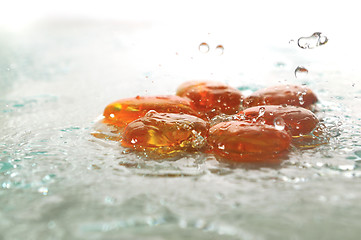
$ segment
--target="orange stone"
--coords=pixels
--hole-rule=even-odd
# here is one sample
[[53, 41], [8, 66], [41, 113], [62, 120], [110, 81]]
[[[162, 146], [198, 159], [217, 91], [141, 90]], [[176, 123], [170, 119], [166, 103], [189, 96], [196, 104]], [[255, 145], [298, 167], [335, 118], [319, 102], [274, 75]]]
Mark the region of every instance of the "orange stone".
[[311, 89], [304, 86], [292, 85], [277, 85], [279, 86], [274, 86], [259, 90], [253, 93], [249, 96], [244, 99], [243, 106], [244, 108], [248, 108], [253, 106], [266, 105], [287, 105], [305, 107], [303, 108], [311, 109], [312, 107], [318, 100], [316, 96]]
[[243, 121], [231, 121], [227, 122], [221, 122], [211, 127], [209, 131], [208, 142], [211, 148], [210, 152], [225, 159], [237, 162], [270, 162], [274, 163], [278, 161], [286, 154], [291, 142], [291, 136], [284, 130], [278, 130], [273, 126], [247, 122]]
[[200, 114], [203, 118], [208, 119], [212, 118], [217, 115], [221, 114], [221, 113], [230, 115], [237, 113], [240, 109], [241, 102], [243, 97], [240, 91], [225, 84], [217, 82], [207, 81], [191, 81], [183, 83], [179, 86], [177, 90], [176, 95], [190, 99], [192, 108]]
[[195, 116], [185, 114], [163, 113], [158, 113], [155, 111], [149, 111], [145, 116], [134, 121], [128, 124], [124, 130], [123, 137], [120, 144], [125, 147], [131, 148], [137, 151], [141, 151], [146, 152], [148, 156], [155, 158], [162, 158], [172, 156], [184, 152], [191, 152], [203, 149], [206, 145], [206, 140], [208, 133], [209, 126], [207, 122]]
[[193, 115], [197, 115], [197, 113], [191, 108], [189, 100], [178, 96], [168, 95], [170, 96], [143, 96], [145, 97], [138, 96], [134, 98], [121, 99], [110, 104], [106, 107], [103, 114], [104, 118], [103, 122], [115, 126], [119, 128], [123, 128], [129, 123], [139, 118], [144, 116], [148, 111], [153, 110], [164, 113], [181, 113]]
[[262, 106], [259, 106], [248, 108], [244, 110], [237, 115], [245, 117], [241, 119], [243, 119], [255, 122], [264, 122], [265, 124], [272, 125], [279, 129], [285, 128], [284, 129], [290, 132], [291, 136], [300, 136], [309, 134], [316, 128], [319, 123], [319, 121], [315, 115], [311, 111], [301, 107], [290, 106], [270, 105], [266, 105]]

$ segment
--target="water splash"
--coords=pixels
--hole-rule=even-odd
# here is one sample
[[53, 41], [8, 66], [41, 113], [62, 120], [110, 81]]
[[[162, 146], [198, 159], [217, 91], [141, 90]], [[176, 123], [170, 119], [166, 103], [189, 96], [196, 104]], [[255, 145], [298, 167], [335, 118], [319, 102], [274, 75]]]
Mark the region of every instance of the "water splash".
[[303, 78], [307, 76], [308, 74], [308, 69], [306, 69], [306, 68], [302, 66], [298, 66], [295, 70], [295, 77], [298, 78]]
[[200, 44], [199, 47], [199, 51], [203, 53], [205, 53], [209, 52], [210, 47], [209, 46], [207, 43], [204, 42]]
[[325, 36], [320, 32], [316, 32], [311, 35], [312, 36], [306, 37], [300, 37], [298, 40], [298, 46], [303, 49], [312, 49], [319, 46], [326, 44], [328, 42], [328, 38]]

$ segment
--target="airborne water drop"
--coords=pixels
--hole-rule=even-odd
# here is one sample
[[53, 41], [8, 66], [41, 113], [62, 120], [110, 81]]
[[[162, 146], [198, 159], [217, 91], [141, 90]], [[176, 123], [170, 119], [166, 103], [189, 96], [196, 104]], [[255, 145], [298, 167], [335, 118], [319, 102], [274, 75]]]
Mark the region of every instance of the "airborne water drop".
[[316, 32], [311, 35], [312, 36], [306, 37], [300, 37], [298, 40], [298, 45], [300, 48], [307, 49], [312, 49], [319, 46], [326, 44], [328, 42], [328, 38], [325, 36], [320, 32]]
[[302, 66], [298, 66], [295, 70], [295, 77], [298, 78], [303, 78], [308, 75], [308, 69], [306, 69], [306, 68]]
[[217, 55], [223, 55], [224, 51], [224, 49], [223, 45], [217, 45], [217, 47], [215, 49]]
[[199, 51], [203, 53], [207, 53], [209, 50], [209, 45], [206, 43], [204, 42], [200, 44], [199, 47]]

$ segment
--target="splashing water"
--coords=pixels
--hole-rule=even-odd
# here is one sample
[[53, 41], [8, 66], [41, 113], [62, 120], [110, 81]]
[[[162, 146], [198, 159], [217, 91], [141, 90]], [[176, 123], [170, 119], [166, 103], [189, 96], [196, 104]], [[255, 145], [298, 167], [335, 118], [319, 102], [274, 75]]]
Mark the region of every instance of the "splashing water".
[[298, 40], [298, 46], [303, 49], [312, 49], [319, 46], [326, 44], [328, 42], [328, 38], [325, 36], [320, 32], [316, 32], [311, 35], [312, 36], [306, 37], [300, 37]]
[[209, 52], [210, 47], [209, 46], [207, 43], [204, 42], [200, 44], [199, 47], [199, 51], [203, 53], [205, 53]]
[[308, 74], [308, 69], [306, 69], [306, 68], [302, 66], [298, 66], [295, 70], [295, 77], [298, 78], [303, 78], [307, 76]]

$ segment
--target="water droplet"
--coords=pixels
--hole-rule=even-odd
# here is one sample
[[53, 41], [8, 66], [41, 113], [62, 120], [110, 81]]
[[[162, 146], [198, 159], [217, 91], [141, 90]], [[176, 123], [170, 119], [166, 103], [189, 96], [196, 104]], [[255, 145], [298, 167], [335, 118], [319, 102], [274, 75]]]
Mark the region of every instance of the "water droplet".
[[113, 114], [108, 115], [112, 118], [114, 118], [116, 116]]
[[319, 46], [326, 44], [328, 42], [328, 38], [325, 36], [320, 32], [316, 32], [311, 35], [312, 36], [306, 37], [302, 37], [298, 39], [298, 45], [300, 48], [307, 49], [312, 49]]
[[274, 120], [274, 125], [277, 130], [281, 130], [280, 131], [285, 129], [285, 123], [284, 119], [280, 117], [276, 117]]
[[303, 98], [306, 93], [307, 92], [298, 92], [297, 96], [298, 95], [299, 102], [302, 106], [304, 103], [304, 98]]
[[217, 147], [218, 147], [218, 149], [224, 150], [225, 149], [225, 145], [220, 143], [219, 143]]
[[199, 51], [203, 53], [207, 53], [209, 50], [209, 45], [206, 43], [204, 42], [200, 44], [199, 47]]
[[133, 144], [137, 143], [137, 139], [132, 139], [131, 142]]
[[215, 51], [217, 55], [222, 55], [224, 53], [224, 49], [223, 45], [220, 45], [216, 46], [216, 47]]
[[295, 70], [295, 77], [298, 78], [303, 78], [308, 75], [308, 71], [305, 67], [301, 66], [298, 66]]
[[259, 113], [258, 118], [263, 116], [265, 113], [265, 107], [260, 107], [259, 109]]
[[38, 192], [42, 194], [43, 195], [47, 195], [48, 193], [48, 188], [46, 187], [40, 187], [39, 189], [38, 187]]

